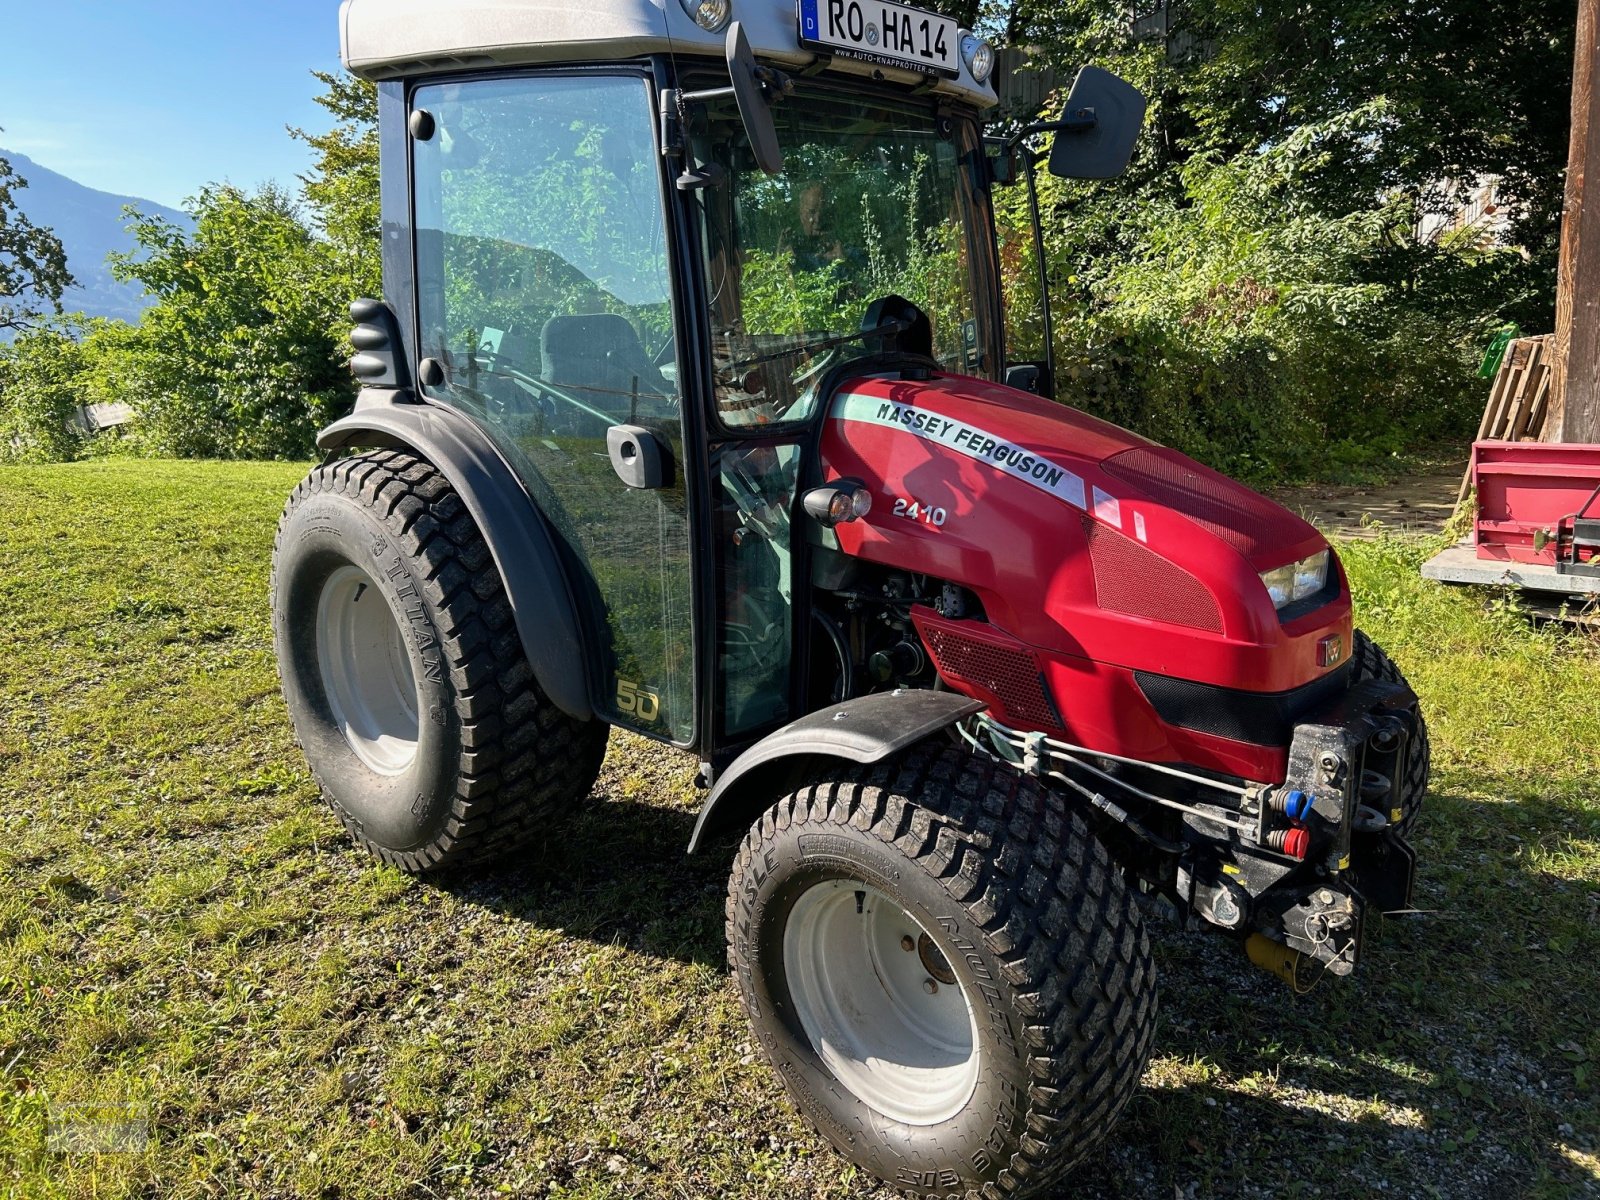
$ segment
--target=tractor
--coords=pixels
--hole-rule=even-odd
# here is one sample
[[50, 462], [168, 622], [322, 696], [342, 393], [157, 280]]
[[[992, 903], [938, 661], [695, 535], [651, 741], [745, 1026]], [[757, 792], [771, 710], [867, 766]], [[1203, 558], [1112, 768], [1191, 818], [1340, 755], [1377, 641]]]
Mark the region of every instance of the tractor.
[[343, 0], [343, 62], [378, 91], [383, 297], [353, 302], [354, 410], [319, 434], [326, 457], [291, 494], [277, 531], [271, 589], [276, 657], [294, 732], [326, 801], [358, 844], [405, 871], [461, 870], [551, 836], [592, 791], [613, 726], [692, 752], [705, 794], [687, 851], [733, 847], [726, 907], [727, 956], [758, 1044], [802, 1114], [855, 1165], [910, 1196], [1046, 1194], [1111, 1128], [1137, 1088], [1157, 1024], [1151, 917], [1215, 930], [1298, 991], [1355, 970], [1377, 917], [1408, 908], [1416, 859], [1407, 841], [1428, 784], [1429, 740], [1417, 699], [1380, 648], [1358, 631], [1338, 554], [1297, 516], [1185, 456], [1056, 401], [1053, 363], [1009, 354], [993, 204], [998, 189], [1034, 184], [1037, 164], [1064, 178], [1109, 179], [1127, 168], [1144, 115], [1140, 93], [1105, 70], [1084, 66], [1055, 119], [994, 122], [1003, 56], [951, 19], [891, 0], [600, 0], [574, 9], [554, 0]]

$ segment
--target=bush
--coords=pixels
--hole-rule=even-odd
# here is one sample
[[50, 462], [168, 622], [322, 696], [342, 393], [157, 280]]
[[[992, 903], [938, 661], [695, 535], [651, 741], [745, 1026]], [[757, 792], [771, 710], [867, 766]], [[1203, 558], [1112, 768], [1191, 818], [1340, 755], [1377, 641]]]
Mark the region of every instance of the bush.
[[[1184, 450], [1231, 474], [1258, 481], [1328, 473], [1381, 463], [1423, 443], [1468, 434], [1482, 400], [1474, 359], [1491, 319], [1479, 298], [1513, 254], [1460, 246], [1424, 247], [1412, 238], [1413, 205], [1397, 197], [1353, 213], [1331, 214], [1317, 209], [1304, 182], [1383, 120], [1381, 103], [1298, 132], [1258, 155], [1192, 157], [1175, 175], [1176, 188], [1150, 187], [1136, 204], [1052, 179], [1040, 179], [1042, 203], [1058, 217], [1048, 222], [1047, 252], [1057, 287], [1056, 351], [1060, 398]], [[1024, 203], [1008, 195], [1001, 210], [1004, 261], [1010, 274], [1009, 335], [1018, 346], [1042, 344]]]

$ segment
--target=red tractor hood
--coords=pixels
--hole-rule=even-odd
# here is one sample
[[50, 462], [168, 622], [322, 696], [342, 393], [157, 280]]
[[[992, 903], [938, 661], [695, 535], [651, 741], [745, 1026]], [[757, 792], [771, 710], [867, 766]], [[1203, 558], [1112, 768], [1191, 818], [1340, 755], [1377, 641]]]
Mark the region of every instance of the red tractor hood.
[[[1256, 690], [1295, 688], [1320, 672], [1314, 645], [1298, 645], [1309, 624], [1349, 626], [1349, 605], [1344, 590], [1324, 610], [1283, 624], [1257, 575], [1320, 551], [1328, 543], [1311, 525], [1249, 489], [1170, 449], [1063, 405], [974, 377], [937, 375], [923, 381], [865, 377], [843, 383], [834, 397], [821, 441], [825, 478], [855, 477], [866, 481], [875, 502], [866, 519], [838, 527], [839, 545], [846, 553], [965, 585], [978, 593], [992, 622], [1025, 642], [1136, 668]], [[1230, 653], [1204, 670], [1177, 646], [1186, 639], [1132, 636], [1178, 625], [1221, 648], [1252, 649], [1247, 662]]]
[[909, 432], [923, 441], [934, 458], [953, 455], [986, 465], [1043, 494], [1094, 517], [1148, 544], [1148, 525], [1141, 535], [1138, 518], [1153, 504], [1220, 540], [1264, 571], [1315, 552], [1327, 543], [1312, 525], [1264, 497], [1180, 453], [1070, 407], [979, 378], [940, 375], [927, 381], [899, 381], [869, 378], [846, 383], [837, 394], [830, 416], [836, 421], [863, 423]]

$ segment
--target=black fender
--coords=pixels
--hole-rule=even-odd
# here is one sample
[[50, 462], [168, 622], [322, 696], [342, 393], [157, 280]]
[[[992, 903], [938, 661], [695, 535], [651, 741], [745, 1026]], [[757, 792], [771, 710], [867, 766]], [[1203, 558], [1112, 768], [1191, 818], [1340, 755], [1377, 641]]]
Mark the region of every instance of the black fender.
[[769, 804], [797, 785], [794, 769], [806, 766], [803, 759], [832, 758], [855, 764], [877, 762], [924, 739], [987, 707], [984, 703], [955, 692], [918, 689], [901, 689], [854, 698], [809, 714], [772, 733], [744, 751], [720, 774], [702, 807], [687, 850], [695, 854], [708, 838], [732, 827], [746, 828]]
[[541, 688], [559, 709], [578, 720], [593, 719], [586, 655], [574, 596], [545, 517], [487, 435], [466, 415], [441, 405], [412, 401], [406, 392], [364, 389], [353, 412], [319, 432], [317, 446], [330, 452], [352, 447], [409, 448], [435, 466], [452, 484], [483, 535], [503, 581], [523, 648]]

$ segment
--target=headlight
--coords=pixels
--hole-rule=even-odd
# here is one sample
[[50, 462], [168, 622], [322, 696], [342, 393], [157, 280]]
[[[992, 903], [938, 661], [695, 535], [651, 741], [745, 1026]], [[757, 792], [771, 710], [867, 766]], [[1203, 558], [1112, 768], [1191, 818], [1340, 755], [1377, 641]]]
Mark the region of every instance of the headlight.
[[679, 0], [688, 15], [692, 17], [697, 25], [708, 32], [716, 33], [726, 26], [731, 15], [731, 0]]
[[1295, 602], [1319, 593], [1326, 585], [1330, 561], [1330, 551], [1326, 549], [1298, 561], [1260, 574], [1261, 579], [1277, 609], [1281, 609]]
[[980, 84], [986, 81], [993, 70], [995, 59], [993, 48], [987, 43], [971, 34], [966, 34], [961, 37], [960, 46], [961, 57], [973, 79]]

